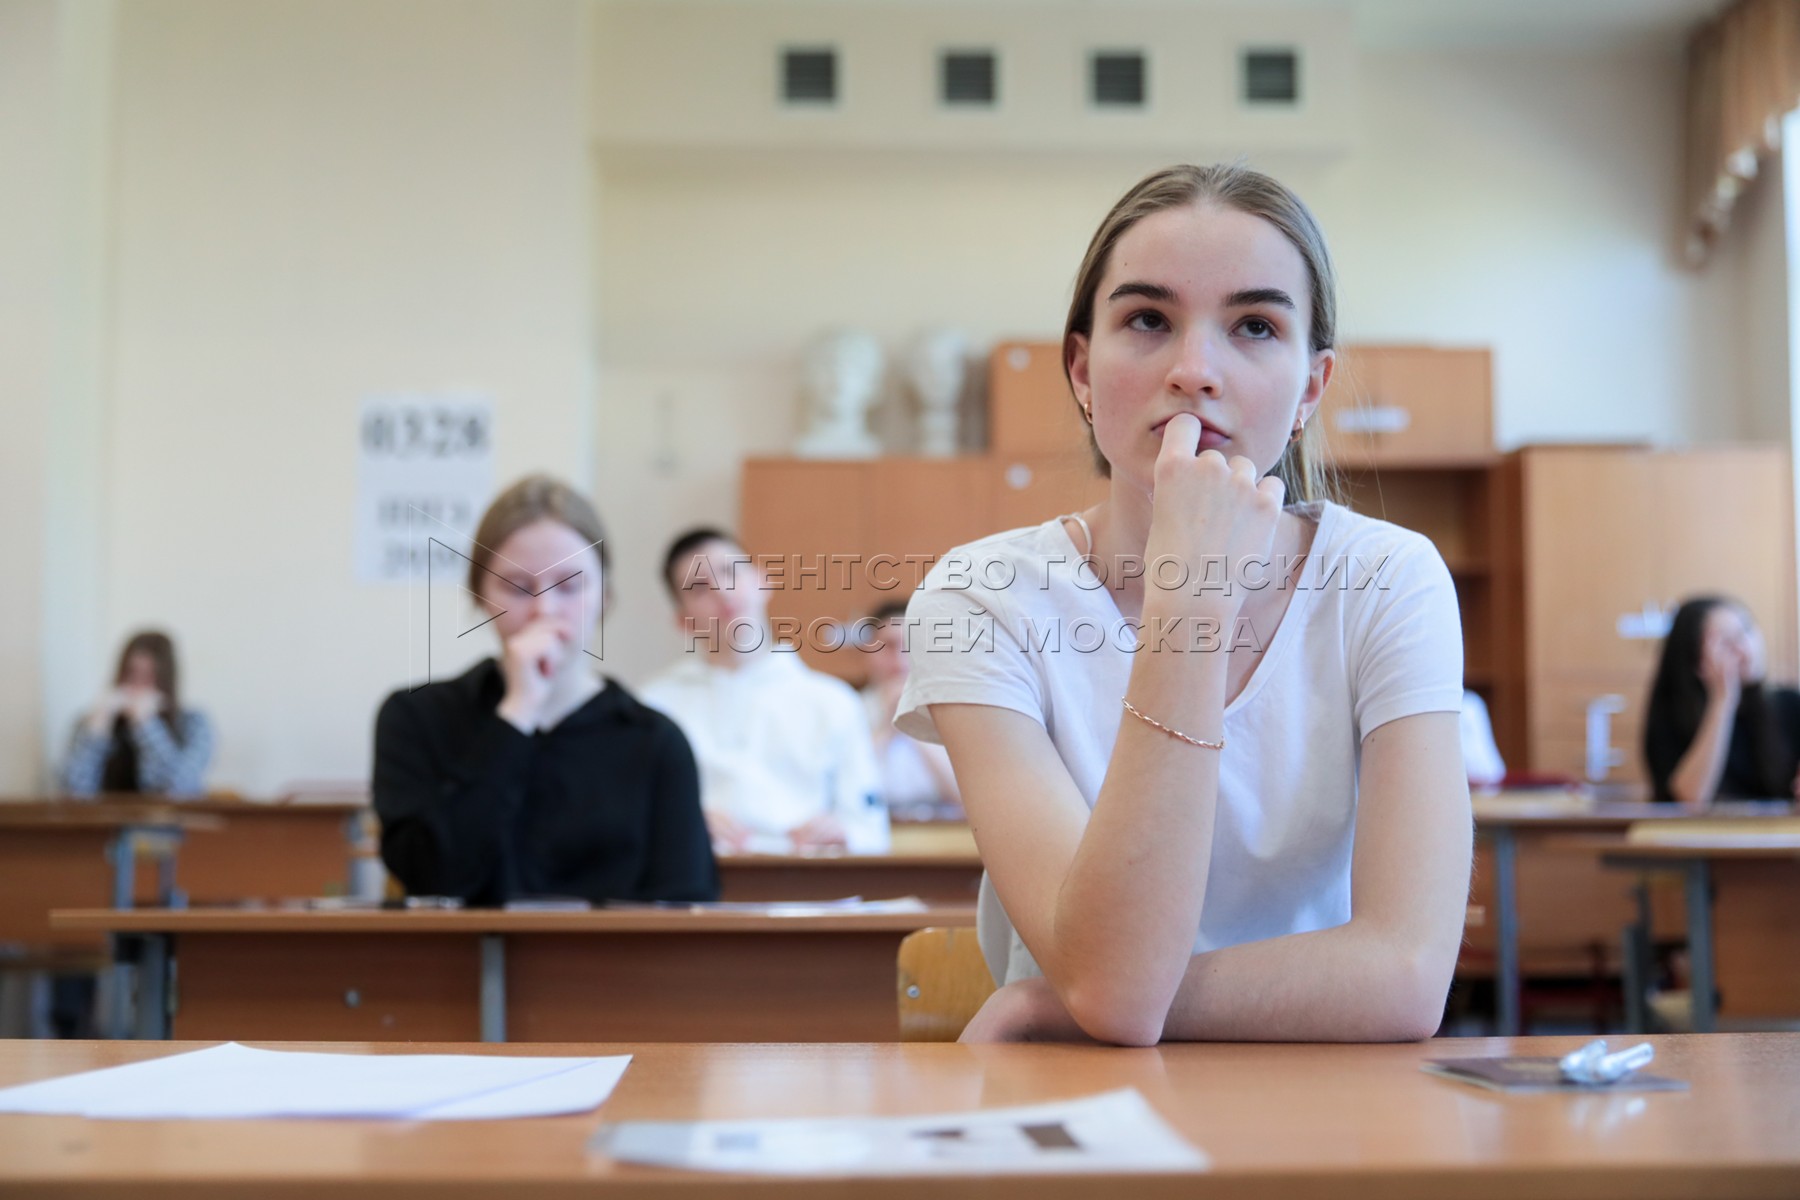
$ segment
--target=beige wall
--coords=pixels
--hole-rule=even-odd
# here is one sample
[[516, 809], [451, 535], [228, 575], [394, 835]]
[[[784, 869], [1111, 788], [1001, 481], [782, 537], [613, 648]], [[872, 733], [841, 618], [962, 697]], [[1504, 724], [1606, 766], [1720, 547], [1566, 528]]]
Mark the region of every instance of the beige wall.
[[498, 4], [479, 0], [143, 0], [122, 7], [119, 35], [113, 410], [106, 446], [107, 644], [143, 622], [169, 627], [185, 651], [189, 694], [213, 713], [222, 731], [214, 782], [265, 794], [298, 779], [355, 778], [367, 773], [372, 716], [382, 695], [421, 673], [422, 587], [413, 592], [419, 619], [410, 626], [406, 587], [354, 584], [350, 552], [358, 400], [369, 392], [470, 386], [495, 396], [499, 478], [542, 467], [586, 484], [591, 471], [590, 180], [583, 124], [584, 9], [574, 0]]
[[55, 326], [53, 306], [46, 301], [57, 290], [55, 265], [57, 5], [51, 0], [5, 0], [0, 5], [0, 163], [6, 163], [0, 194], [0, 395], [6, 436], [0, 439], [0, 504], [11, 584], [0, 591], [0, 794], [28, 792], [37, 786], [41, 758], [39, 722], [41, 677], [38, 653], [41, 612], [38, 564], [42, 561], [44, 520], [44, 460], [52, 385]]
[[[852, 4], [815, 0], [603, 0], [595, 28], [594, 120], [597, 137], [607, 148], [831, 147], [860, 151], [952, 146], [976, 152], [1020, 145], [1058, 154], [1135, 148], [1185, 152], [1253, 143], [1266, 150], [1340, 152], [1349, 138], [1355, 86], [1354, 18], [1348, 6], [1235, 5], [1230, 3], [1087, 3], [1080, 0], [1031, 0], [1030, 4], [929, 0]], [[1248, 109], [1236, 100], [1240, 48], [1292, 46], [1304, 63], [1298, 103], [1292, 110]], [[829, 112], [776, 104], [778, 58], [785, 47], [830, 45], [838, 54], [838, 99]], [[936, 100], [937, 56], [942, 49], [984, 47], [996, 50], [997, 104], [989, 110], [947, 110]], [[1096, 49], [1130, 49], [1146, 56], [1146, 97], [1141, 111], [1096, 110], [1087, 98], [1086, 57]]]
[[15, 568], [0, 607], [0, 794], [28, 794], [42, 787], [63, 746], [67, 726], [44, 721], [46, 711], [73, 710], [71, 682], [96, 677], [107, 654], [96, 635], [104, 602], [100, 456], [106, 413], [109, 179], [115, 6], [112, 0], [7, 0], [0, 4], [0, 159], [5, 172], [0, 191], [0, 410], [7, 436], [0, 443], [0, 512], [6, 519], [8, 560]]
[[[1492, 345], [1496, 356], [1496, 436], [1503, 447], [1537, 441], [1643, 439], [1672, 444], [1772, 435], [1761, 400], [1779, 331], [1743, 320], [1746, 289], [1764, 293], [1772, 284], [1759, 251], [1736, 249], [1697, 277], [1674, 262], [1681, 86], [1680, 63], [1670, 54], [1382, 51], [1365, 53], [1352, 151], [1341, 156], [1244, 154], [1289, 182], [1317, 209], [1338, 259], [1342, 338]], [[983, 342], [1006, 336], [1052, 336], [1059, 329], [1075, 265], [1094, 225], [1117, 193], [1165, 154], [856, 153], [812, 150], [605, 154], [601, 166], [601, 341], [608, 400], [601, 425], [599, 498], [606, 513], [649, 511], [618, 542], [626, 584], [651, 571], [666, 536], [689, 522], [735, 520], [737, 458], [782, 450], [796, 426], [797, 355], [808, 337], [830, 324], [869, 328], [894, 350], [922, 324], [951, 323]], [[626, 589], [616, 611], [620, 625], [665, 627], [666, 605], [653, 589]], [[674, 651], [672, 633], [632, 647], [628, 675]], [[1765, 243], [1768, 203], [1750, 226], [1752, 247]]]

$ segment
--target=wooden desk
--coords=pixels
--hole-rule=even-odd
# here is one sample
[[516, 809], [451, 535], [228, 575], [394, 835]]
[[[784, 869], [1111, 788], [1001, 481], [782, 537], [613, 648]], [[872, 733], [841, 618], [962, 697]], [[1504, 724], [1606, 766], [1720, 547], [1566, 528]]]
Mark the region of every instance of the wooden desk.
[[920, 927], [973, 925], [971, 905], [907, 914], [840, 914], [774, 917], [750, 913], [643, 910], [543, 913], [486, 911], [331, 912], [231, 910], [94, 910], [54, 914], [58, 929], [119, 934], [139, 941], [144, 994], [169, 997], [168, 962], [178, 955], [179, 974], [172, 1021], [144, 1029], [145, 1035], [232, 1039], [412, 1040], [869, 1041], [897, 1038], [896, 963], [899, 941]]
[[156, 894], [165, 901], [172, 896], [174, 849], [188, 831], [223, 829], [221, 817], [186, 810], [171, 803], [93, 804], [63, 801], [0, 801], [0, 940], [40, 949], [97, 952], [105, 940], [92, 932], [76, 933], [51, 927], [48, 914], [55, 907], [85, 907], [102, 904], [129, 908], [137, 891], [137, 847], [141, 841], [155, 845]]
[[[165, 1196], [228, 1200], [303, 1195], [410, 1200], [655, 1196], [667, 1200], [723, 1196], [812, 1200], [912, 1200], [922, 1193], [944, 1200], [1063, 1200], [1080, 1197], [1386, 1200], [1631, 1197], [1635, 1200], [1792, 1198], [1800, 1188], [1800, 1034], [1657, 1037], [1657, 1070], [1689, 1081], [1690, 1092], [1506, 1096], [1423, 1075], [1417, 1065], [1426, 1058], [1508, 1053], [1554, 1056], [1582, 1039], [1450, 1040], [1391, 1046], [1188, 1045], [1136, 1050], [1068, 1046], [850, 1045], [594, 1045], [530, 1046], [527, 1053], [635, 1055], [616, 1092], [599, 1112], [553, 1119], [477, 1122], [139, 1122], [0, 1115], [0, 1192], [15, 1200]], [[1134, 1086], [1177, 1130], [1214, 1160], [1209, 1172], [1156, 1176], [866, 1179], [725, 1176], [616, 1165], [584, 1147], [602, 1120], [925, 1114], [1070, 1098]], [[189, 1049], [162, 1043], [0, 1043], [0, 1084], [18, 1083]], [[415, 1045], [405, 1053], [480, 1053], [480, 1045]], [[323, 1048], [384, 1054], [401, 1046], [339, 1044]]]
[[[175, 855], [186, 832], [222, 829], [223, 821], [217, 816], [184, 810], [166, 801], [95, 804], [70, 801], [0, 801], [0, 943], [11, 943], [15, 951], [8, 956], [14, 966], [91, 971], [105, 960], [107, 941], [103, 934], [55, 929], [48, 918], [54, 907], [105, 904], [129, 908], [138, 892], [136, 869], [142, 852], [156, 867], [148, 892], [165, 904], [175, 899]], [[107, 979], [100, 1004], [102, 1026], [114, 1036], [126, 1036], [130, 1023], [132, 968], [118, 962]]]
[[1792, 839], [1773, 839], [1761, 846], [1722, 844], [1702, 838], [1682, 842], [1665, 835], [1654, 843], [1631, 843], [1622, 838], [1564, 839], [1557, 848], [1597, 853], [1607, 865], [1633, 871], [1680, 870], [1687, 904], [1687, 929], [1694, 1029], [1710, 1033], [1721, 1011], [1733, 1017], [1793, 1019], [1800, 1014], [1800, 844]]
[[[1515, 793], [1474, 798], [1475, 829], [1481, 842], [1472, 900], [1494, 913], [1492, 946], [1495, 959], [1499, 1033], [1515, 1035], [1520, 1027], [1521, 864], [1520, 851], [1546, 838], [1578, 833], [1619, 833], [1637, 822], [1765, 816], [1793, 811], [1786, 803], [1739, 802], [1718, 804], [1704, 810], [1688, 810], [1675, 805], [1611, 800], [1580, 804], [1561, 793]], [[1636, 916], [1626, 888], [1608, 888], [1596, 878], [1597, 868], [1568, 855], [1532, 856], [1530, 892], [1610, 936]], [[1485, 938], [1478, 932], [1470, 940], [1478, 946]]]
[[973, 852], [870, 856], [833, 855], [826, 856], [731, 855], [718, 858], [722, 900], [734, 901], [828, 900], [854, 896], [877, 900], [914, 895], [931, 903], [974, 904], [978, 892], [983, 864]]
[[[217, 831], [189, 838], [181, 851], [177, 883], [190, 904], [232, 903], [251, 898], [340, 895], [348, 893], [352, 855], [361, 836], [359, 826], [370, 809], [364, 800], [340, 800], [296, 803], [207, 798], [179, 803], [182, 812], [212, 815], [223, 821]], [[158, 898], [139, 889], [138, 903], [159, 903]]]

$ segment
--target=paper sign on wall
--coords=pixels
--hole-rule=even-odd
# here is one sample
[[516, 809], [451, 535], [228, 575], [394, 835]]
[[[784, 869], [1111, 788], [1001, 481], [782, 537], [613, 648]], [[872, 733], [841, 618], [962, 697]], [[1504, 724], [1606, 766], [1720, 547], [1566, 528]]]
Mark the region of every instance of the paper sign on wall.
[[358, 423], [359, 465], [354, 537], [355, 579], [362, 583], [399, 582], [427, 577], [427, 554], [439, 579], [457, 579], [480, 515], [493, 490], [493, 404], [488, 396], [470, 393], [394, 393], [366, 396], [362, 402]]

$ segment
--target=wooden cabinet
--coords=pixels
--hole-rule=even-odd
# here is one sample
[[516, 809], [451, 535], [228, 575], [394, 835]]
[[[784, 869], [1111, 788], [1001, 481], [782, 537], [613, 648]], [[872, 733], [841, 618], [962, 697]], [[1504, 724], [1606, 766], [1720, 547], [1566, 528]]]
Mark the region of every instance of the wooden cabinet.
[[995, 456], [987, 458], [991, 489], [991, 532], [1037, 524], [1056, 515], [1079, 511], [1097, 504], [1107, 496], [1108, 483], [1096, 470], [1090, 455], [1085, 452], [1025, 457]]
[[1519, 671], [1513, 669], [1509, 636], [1496, 600], [1497, 581], [1506, 569], [1499, 556], [1505, 540], [1497, 530], [1505, 515], [1488, 466], [1365, 466], [1339, 466], [1336, 477], [1341, 501], [1354, 510], [1425, 534], [1435, 545], [1451, 573], [1456, 588], [1464, 640], [1464, 685], [1482, 696], [1493, 718], [1497, 741], [1504, 757], [1522, 742], [1517, 730], [1506, 727], [1505, 714], [1518, 710]]
[[1376, 466], [1418, 466], [1485, 465], [1493, 458], [1491, 356], [1487, 349], [1446, 349], [1433, 347], [1364, 345], [1340, 347], [1337, 364], [1320, 413], [1325, 448], [1331, 460], [1348, 469]]
[[1602, 779], [1641, 782], [1643, 713], [1667, 620], [1682, 600], [1698, 594], [1724, 594], [1744, 601], [1765, 633], [1771, 679], [1795, 679], [1795, 551], [1789, 455], [1779, 447], [1759, 446], [1660, 451], [1634, 446], [1543, 446], [1517, 451], [1497, 469], [1497, 490], [1510, 498], [1502, 527], [1512, 544], [1501, 555], [1517, 564], [1500, 577], [1499, 616], [1519, 629], [1523, 689], [1507, 699], [1516, 706], [1507, 719], [1524, 732], [1523, 763], [1534, 770], [1586, 777], [1590, 718], [1603, 724], [1612, 760]]
[[1091, 505], [1104, 495], [1104, 485], [1082, 453], [1025, 457], [973, 456], [949, 459], [887, 458], [858, 462], [752, 458], [744, 467], [741, 520], [743, 542], [771, 574], [770, 620], [777, 632], [798, 627], [802, 655], [810, 666], [859, 683], [865, 672], [859, 651], [832, 647], [835, 634], [825, 626], [852, 622], [891, 600], [906, 601], [937, 558], [953, 547], [1005, 529], [1034, 524]]
[[988, 387], [990, 450], [992, 454], [1030, 457], [1057, 456], [1087, 441], [1087, 431], [1063, 372], [1060, 346], [1053, 342], [1010, 342], [998, 344], [990, 354]]

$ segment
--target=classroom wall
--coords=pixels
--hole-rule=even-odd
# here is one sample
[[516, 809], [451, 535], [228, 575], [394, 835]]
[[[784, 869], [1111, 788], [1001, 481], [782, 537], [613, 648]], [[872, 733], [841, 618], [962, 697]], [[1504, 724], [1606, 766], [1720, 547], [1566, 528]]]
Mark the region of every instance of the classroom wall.
[[38, 635], [42, 608], [35, 584], [43, 550], [44, 498], [43, 460], [53, 371], [54, 323], [46, 297], [55, 294], [55, 237], [57, 5], [51, 0], [5, 0], [0, 5], [0, 163], [5, 163], [6, 186], [0, 187], [0, 397], [5, 397], [7, 436], [0, 440], [0, 513], [5, 514], [5, 544], [14, 584], [0, 590], [0, 794], [28, 792], [36, 786], [40, 762]]
[[[370, 392], [468, 387], [494, 396], [499, 479], [544, 468], [586, 485], [592, 472], [591, 175], [584, 129], [585, 9], [577, 0], [261, 0], [140, 0], [122, 7], [118, 33], [112, 411], [106, 446], [107, 589], [103, 636], [109, 646], [139, 623], [167, 626], [185, 651], [188, 694], [213, 712], [221, 731], [214, 782], [263, 795], [303, 780], [365, 777], [374, 710], [385, 693], [424, 674], [405, 586], [353, 583], [351, 548], [359, 399]], [[464, 659], [488, 651], [471, 638]]]
[[[1736, 244], [1698, 275], [1675, 260], [1683, 81], [1674, 46], [1618, 52], [1365, 50], [1350, 151], [1340, 155], [1263, 154], [1256, 145], [1229, 147], [1293, 185], [1316, 208], [1338, 260], [1343, 339], [1490, 345], [1495, 349], [1497, 442], [1504, 448], [1539, 441], [1646, 440], [1668, 444], [1786, 436], [1770, 385], [1786, 357], [1760, 298], [1774, 283], [1763, 253], [1778, 200], [1759, 205]], [[666, 537], [687, 523], [735, 519], [738, 458], [784, 451], [797, 427], [798, 357], [807, 339], [829, 325], [865, 327], [896, 352], [921, 325], [947, 322], [984, 343], [1007, 336], [1052, 337], [1060, 327], [1074, 269], [1094, 225], [1120, 191], [1167, 153], [1069, 154], [783, 150], [654, 153], [635, 148], [601, 156], [600, 333], [607, 399], [600, 425], [598, 495], [605, 511], [644, 513], [618, 540], [623, 578], [652, 573]], [[618, 624], [664, 631], [626, 650], [628, 678], [675, 652], [665, 601], [654, 589], [625, 590], [616, 609]]]
[[[0, 5], [0, 205], [0, 398], [7, 437], [0, 444], [0, 506], [13, 573], [0, 606], [0, 794], [28, 794], [38, 789], [66, 741], [67, 724], [44, 721], [48, 701], [64, 696], [67, 681], [98, 676], [107, 653], [94, 637], [103, 603], [100, 447], [105, 438], [112, 75], [114, 0], [5, 0]], [[53, 711], [73, 711], [71, 700]]]

